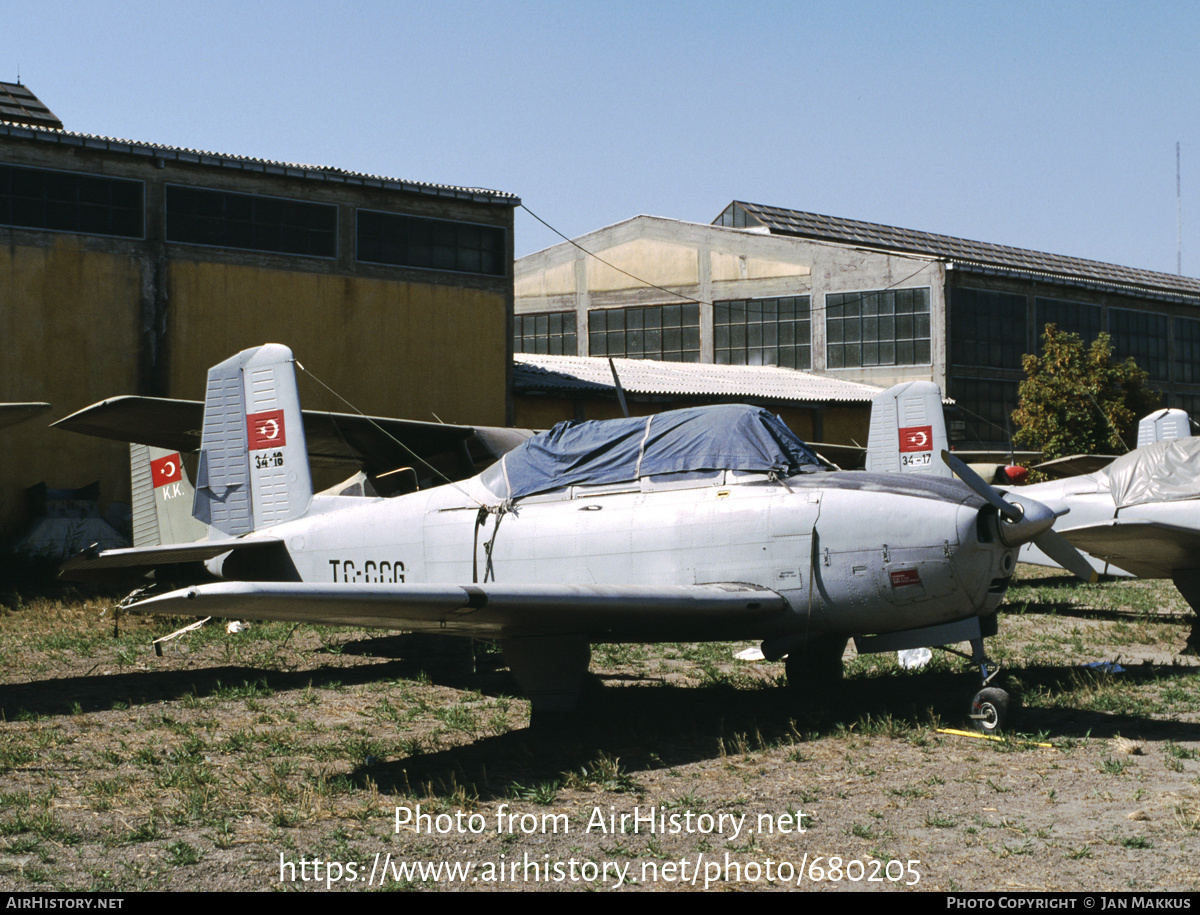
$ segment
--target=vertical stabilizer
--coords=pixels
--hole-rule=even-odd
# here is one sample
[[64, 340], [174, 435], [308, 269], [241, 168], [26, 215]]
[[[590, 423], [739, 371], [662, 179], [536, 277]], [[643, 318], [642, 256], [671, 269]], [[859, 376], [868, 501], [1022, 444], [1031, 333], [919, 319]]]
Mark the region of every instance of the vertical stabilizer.
[[130, 443], [132, 498], [133, 542], [136, 547], [165, 545], [203, 540], [207, 532], [206, 526], [192, 516], [194, 491], [178, 452], [139, 444]]
[[948, 448], [940, 388], [933, 382], [914, 381], [899, 384], [873, 397], [866, 463], [866, 470], [876, 472], [914, 472], [948, 477], [952, 475], [948, 466], [938, 458], [941, 450]]
[[313, 494], [305, 438], [291, 351], [280, 344], [268, 344], [241, 352], [209, 370], [194, 512], [195, 518], [232, 537], [299, 517], [307, 511]]
[[1187, 438], [1191, 436], [1190, 424], [1188, 414], [1180, 409], [1162, 409], [1143, 417], [1139, 423], [1139, 430], [1137, 444], [1139, 448], [1158, 441]]

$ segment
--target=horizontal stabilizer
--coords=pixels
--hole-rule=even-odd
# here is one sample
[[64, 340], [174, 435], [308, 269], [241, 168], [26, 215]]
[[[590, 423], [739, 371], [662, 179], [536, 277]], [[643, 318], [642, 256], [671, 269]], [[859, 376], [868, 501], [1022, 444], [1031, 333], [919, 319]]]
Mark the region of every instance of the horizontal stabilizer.
[[417, 584], [386, 587], [346, 584], [220, 582], [181, 589], [139, 602], [131, 608], [147, 612], [406, 630], [428, 630], [478, 636], [577, 635], [596, 641], [690, 640], [719, 637], [726, 631], [747, 631], [752, 624], [775, 617], [786, 611], [786, 601], [773, 590], [746, 584], [713, 584], [689, 586], [454, 584]]
[[[427, 474], [426, 461], [455, 481], [473, 476], [503, 454], [532, 435], [530, 430], [485, 426], [469, 426], [309, 410], [301, 412], [310, 461], [314, 466], [347, 468], [361, 467], [373, 476], [405, 466], [415, 466], [423, 479]], [[55, 422], [53, 426], [82, 434], [126, 442], [138, 442], [189, 454], [200, 449], [204, 402], [128, 395], [103, 400]]]
[[61, 568], [60, 577], [69, 580], [83, 581], [116, 582], [138, 577], [160, 568], [191, 563], [203, 563], [225, 553], [263, 551], [279, 547], [281, 542], [274, 539], [263, 538], [251, 540], [204, 541], [147, 548], [129, 548], [108, 550], [97, 552], [85, 551], [68, 560]]
[[41, 402], [24, 402], [22, 403], [0, 403], [0, 428], [22, 422], [50, 409], [50, 404]]

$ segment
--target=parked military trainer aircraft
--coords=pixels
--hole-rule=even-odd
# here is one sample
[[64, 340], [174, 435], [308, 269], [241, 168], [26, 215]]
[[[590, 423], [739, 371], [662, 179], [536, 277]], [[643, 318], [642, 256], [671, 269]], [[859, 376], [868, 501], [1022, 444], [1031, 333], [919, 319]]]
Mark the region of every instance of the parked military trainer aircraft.
[[154, 576], [155, 585], [132, 605], [145, 611], [443, 632], [499, 639], [512, 672], [530, 698], [535, 715], [573, 707], [595, 642], [761, 639], [766, 658], [787, 658], [788, 676], [803, 690], [820, 690], [840, 674], [844, 642], [854, 636], [860, 652], [969, 641], [985, 686], [972, 702], [972, 716], [984, 730], [1003, 726], [1009, 698], [989, 685], [997, 670], [983, 651], [1022, 542], [1052, 538], [1053, 513], [1035, 501], [1012, 496], [1005, 515], [957, 480], [829, 470], [780, 420], [757, 408], [725, 405], [602, 422], [564, 423], [513, 448], [479, 476], [389, 498], [313, 494], [291, 351], [270, 343], [241, 353], [210, 369], [193, 515], [209, 530], [206, 540], [83, 554], [63, 567], [66, 577]]
[[[1057, 510], [1071, 512], [1059, 529], [1065, 539], [1092, 559], [1093, 565], [1104, 574], [1171, 579], [1193, 610], [1200, 614], [1200, 436], [1154, 441], [1112, 461], [1108, 466], [1091, 474], [1024, 486], [1019, 491], [1022, 497], [1031, 497]], [[1019, 555], [1023, 561], [1049, 565], [1056, 563], [1031, 545]], [[1194, 620], [1187, 644], [1192, 651], [1200, 651], [1200, 618]]]

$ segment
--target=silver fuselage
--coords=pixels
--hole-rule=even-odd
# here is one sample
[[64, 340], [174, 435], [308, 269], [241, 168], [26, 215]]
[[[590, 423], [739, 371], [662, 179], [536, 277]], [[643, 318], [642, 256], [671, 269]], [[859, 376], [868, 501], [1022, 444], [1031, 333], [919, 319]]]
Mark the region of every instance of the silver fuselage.
[[[733, 582], [759, 585], [783, 595], [789, 607], [783, 614], [751, 624], [687, 624], [667, 632], [660, 628], [635, 635], [600, 631], [584, 633], [593, 641], [618, 640], [765, 638], [796, 631], [845, 635], [902, 631], [994, 613], [1012, 571], [1015, 553], [994, 541], [982, 501], [957, 481], [854, 472], [805, 473], [781, 481], [754, 474], [719, 471], [684, 479], [665, 477], [607, 486], [575, 486], [524, 498], [497, 513], [497, 499], [477, 478], [389, 499], [317, 496], [305, 516], [246, 537], [281, 539], [301, 581], [365, 586], [446, 583], [581, 585], [695, 585]], [[221, 578], [221, 557], [208, 565]]]

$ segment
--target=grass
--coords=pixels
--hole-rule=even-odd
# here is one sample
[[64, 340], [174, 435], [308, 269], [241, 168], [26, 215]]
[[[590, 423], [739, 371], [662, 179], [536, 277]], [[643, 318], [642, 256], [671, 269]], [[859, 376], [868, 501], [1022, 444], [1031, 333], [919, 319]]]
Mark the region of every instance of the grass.
[[[117, 639], [101, 602], [31, 601], [0, 612], [0, 653], [20, 668], [0, 690], [0, 875], [20, 888], [179, 888], [216, 869], [233, 875], [231, 885], [263, 889], [280, 849], [308, 849], [331, 860], [370, 859], [376, 851], [446, 856], [445, 846], [393, 830], [391, 811], [400, 803], [438, 812], [568, 814], [576, 825], [594, 808], [626, 813], [637, 806], [683, 815], [792, 814], [830, 854], [870, 854], [882, 861], [927, 856], [907, 851], [908, 835], [943, 836], [977, 864], [1003, 856], [1007, 866], [1039, 866], [1043, 857], [1067, 867], [1106, 863], [1113, 853], [1152, 849], [1149, 863], [1200, 833], [1200, 746], [1191, 729], [1200, 724], [1200, 681], [1195, 667], [1127, 663], [1123, 674], [1084, 670], [1081, 660], [1112, 660], [1178, 636], [1170, 596], [1134, 588], [1134, 601], [1096, 589], [1040, 584], [1013, 588], [1023, 604], [1006, 613], [989, 649], [1033, 717], [1004, 745], [940, 736], [936, 727], [957, 725], [978, 679], [967, 662], [940, 654], [923, 672], [899, 672], [893, 655], [850, 656], [845, 679], [830, 702], [798, 704], [781, 685], [779, 665], [734, 663], [740, 643], [596, 646], [593, 667], [608, 687], [564, 730], [540, 735], [524, 728], [528, 710], [494, 650], [476, 650], [474, 672], [393, 637], [328, 629], [256, 626], [231, 638], [212, 625], [169, 643], [160, 661], [148, 647], [150, 637], [178, 628], [180, 621], [125, 618]], [[604, 846], [633, 861], [673, 862], [699, 850], [780, 859], [796, 847], [794, 835], [680, 836], [627, 833], [605, 837]], [[1170, 805], [1132, 837], [1062, 826], [1074, 805], [1150, 804], [1158, 777], [1174, 779]], [[523, 835], [495, 835], [478, 854], [518, 856], [532, 847]], [[602, 850], [577, 834], [550, 848], [558, 855], [603, 859]], [[1111, 739], [1134, 736], [1148, 746], [1141, 762], [1112, 753]], [[1088, 778], [1101, 787], [1081, 800], [1073, 778]], [[29, 856], [23, 871], [4, 864], [11, 856]]]

